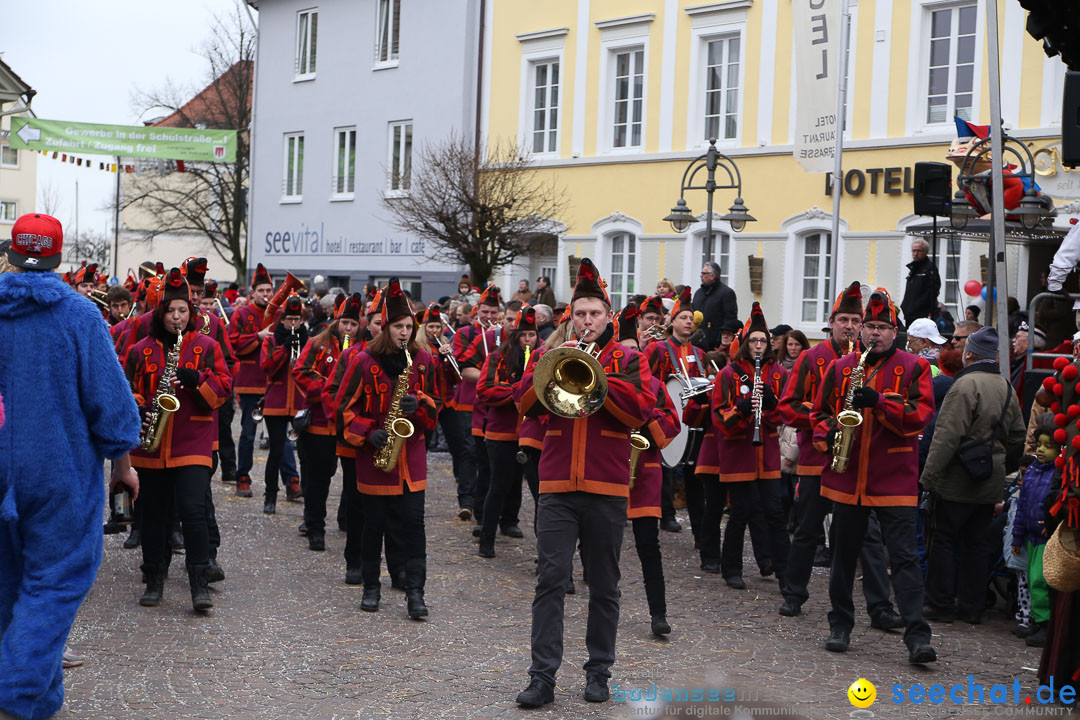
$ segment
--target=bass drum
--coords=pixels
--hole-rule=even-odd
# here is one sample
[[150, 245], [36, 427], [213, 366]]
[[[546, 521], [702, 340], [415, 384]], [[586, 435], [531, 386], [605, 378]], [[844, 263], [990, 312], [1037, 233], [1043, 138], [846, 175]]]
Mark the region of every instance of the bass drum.
[[[696, 462], [704, 432], [699, 428], [692, 428], [683, 424], [680, 433], [665, 448], [661, 449], [661, 457], [663, 466], [669, 468], [675, 468], [687, 462]], [[682, 378], [676, 375], [671, 375], [666, 379], [665, 384], [669, 396], [681, 421], [686, 403], [682, 398], [682, 394], [686, 388]], [[701, 378], [691, 378], [692, 381], [705, 380]]]

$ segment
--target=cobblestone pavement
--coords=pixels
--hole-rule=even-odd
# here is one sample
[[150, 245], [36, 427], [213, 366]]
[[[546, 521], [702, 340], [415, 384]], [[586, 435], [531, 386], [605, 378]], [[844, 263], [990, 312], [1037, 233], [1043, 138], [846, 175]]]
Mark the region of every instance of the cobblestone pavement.
[[[138, 606], [140, 552], [122, 550], [123, 535], [107, 536], [104, 563], [70, 637], [70, 647], [89, 656], [84, 667], [66, 671], [66, 703], [59, 718], [519, 718], [648, 718], [646, 707], [620, 701], [593, 706], [582, 699], [588, 593], [576, 562], [577, 594], [566, 598], [565, 656], [554, 705], [528, 712], [517, 709], [512, 699], [527, 683], [534, 547], [531, 525], [532, 503], [526, 491], [521, 516], [525, 540], [498, 537], [495, 560], [478, 559], [468, 523], [458, 521], [448, 454], [432, 454], [427, 498], [428, 574], [426, 597], [432, 614], [425, 623], [407, 620], [403, 595], [384, 584], [382, 609], [374, 614], [359, 611], [360, 588], [344, 585], [343, 535], [330, 520], [326, 553], [311, 552], [297, 530], [303, 507], [280, 499], [276, 516], [263, 516], [261, 498], [241, 499], [215, 477], [213, 487], [223, 542], [219, 559], [228, 576], [213, 592], [215, 607], [205, 618], [193, 614], [181, 557], [176, 559], [160, 608]], [[824, 652], [826, 569], [815, 569], [805, 615], [781, 619], [776, 581], [758, 577], [752, 560], [747, 560], [747, 591], [729, 590], [719, 576], [700, 573], [690, 532], [661, 533], [672, 635], [667, 641], [652, 637], [639, 565], [628, 526], [622, 555], [623, 597], [613, 688], [731, 686], [792, 706], [811, 718], [849, 717], [848, 685], [861, 676], [877, 684], [876, 717], [986, 717], [991, 708], [888, 704], [893, 683], [966, 683], [969, 673], [985, 686], [1019, 677], [1026, 695], [1032, 689], [1040, 654], [1014, 638], [1002, 611], [991, 611], [983, 625], [934, 625], [934, 640], [941, 661], [928, 668], [909, 667], [900, 634], [872, 630], [862, 610], [847, 655]], [[710, 716], [749, 717], [699, 704], [684, 710]], [[340, 473], [331, 492], [331, 519], [340, 492]], [[261, 489], [261, 465], [255, 465], [256, 486]]]

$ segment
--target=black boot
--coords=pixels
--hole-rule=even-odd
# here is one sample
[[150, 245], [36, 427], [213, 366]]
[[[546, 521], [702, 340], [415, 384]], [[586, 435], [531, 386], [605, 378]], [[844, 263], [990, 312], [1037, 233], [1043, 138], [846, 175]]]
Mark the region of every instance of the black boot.
[[141, 530], [133, 527], [123, 544], [123, 549], [133, 549], [139, 547], [141, 543]]
[[208, 574], [209, 565], [189, 565], [187, 568], [193, 608], [195, 611], [202, 612], [214, 607], [209, 592]]
[[207, 577], [208, 583], [213, 583], [225, 580], [225, 575], [224, 571], [218, 563], [215, 558], [211, 558], [209, 563]]
[[157, 566], [143, 565], [142, 568], [146, 584], [146, 589], [141, 597], [139, 601], [140, 605], [150, 607], [154, 607], [159, 605], [162, 599], [166, 574], [164, 566]]
[[263, 510], [264, 514], [272, 515], [276, 513], [276, 495], [268, 495], [265, 497]]
[[413, 559], [405, 562], [407, 608], [410, 619], [417, 620], [427, 617], [429, 613], [424, 601], [424, 588], [426, 581], [426, 559]]
[[365, 585], [360, 606], [361, 610], [368, 612], [378, 612], [381, 595], [381, 583], [377, 583], [372, 585]]

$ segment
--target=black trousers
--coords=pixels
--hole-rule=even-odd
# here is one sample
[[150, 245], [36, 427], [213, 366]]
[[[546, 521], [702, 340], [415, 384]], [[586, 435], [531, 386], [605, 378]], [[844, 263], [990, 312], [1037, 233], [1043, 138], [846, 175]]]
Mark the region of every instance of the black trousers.
[[302, 471], [305, 481], [302, 485], [304, 496], [304, 522], [310, 535], [325, 534], [326, 504], [332, 479], [337, 469], [336, 442], [334, 437], [329, 435], [319, 435], [306, 432], [299, 437], [298, 444]]
[[980, 618], [985, 605], [988, 572], [986, 551], [983, 539], [993, 516], [993, 505], [956, 502], [933, 497], [927, 546], [926, 604], [943, 611], [955, 611], [965, 618]]
[[539, 496], [539, 474], [538, 470], [541, 451], [535, 448], [527, 446], [523, 446], [519, 449], [524, 452], [526, 457], [526, 461], [523, 466], [523, 474], [525, 479], [534, 503], [534, 511], [533, 526], [535, 533], [536, 523], [537, 503]]
[[363, 541], [364, 523], [364, 512], [363, 497], [356, 487], [356, 462], [354, 458], [342, 457], [341, 461], [343, 480], [343, 500], [345, 507], [346, 542], [344, 549], [344, 556], [347, 569], [360, 569], [362, 561], [361, 550]]
[[235, 413], [235, 399], [231, 396], [218, 410], [218, 441], [219, 449], [213, 452], [213, 461], [211, 475], [218, 470], [219, 462], [223, 478], [235, 479], [237, 467], [236, 446], [231, 432], [231, 428]]
[[[389, 572], [394, 575], [395, 567], [390, 561], [393, 546], [407, 574], [411, 575], [418, 566], [426, 563], [426, 542], [424, 508], [425, 491], [410, 492], [406, 484], [403, 495], [363, 495], [364, 527], [361, 568], [365, 586], [378, 585], [382, 553], [382, 540], [385, 533], [387, 544], [387, 563]], [[423, 588], [424, 578], [420, 578], [419, 587]]]
[[789, 542], [786, 519], [782, 505], [782, 482], [781, 478], [769, 479], [758, 479], [753, 481], [718, 483], [726, 486], [731, 504], [731, 513], [725, 531], [721, 553], [721, 571], [725, 578], [741, 575], [745, 527], [759, 517], [764, 522], [769, 556], [778, 578], [782, 578], [785, 574]]
[[439, 424], [446, 439], [451, 457], [453, 471], [456, 483], [459, 508], [474, 508], [474, 495], [477, 478], [477, 470], [474, 445], [471, 441], [471, 413], [445, 408], [439, 413]]
[[[883, 539], [889, 555], [892, 581], [899, 613], [905, 622], [904, 640], [909, 647], [930, 643], [931, 631], [923, 616], [923, 580], [916, 550], [915, 531], [917, 509], [913, 506], [873, 507], [880, 523]], [[850, 632], [854, 625], [854, 608], [852, 594], [856, 571], [856, 564], [866, 537], [871, 507], [834, 503], [833, 514], [834, 541], [829, 591], [832, 608], [828, 615], [830, 629]]]
[[650, 615], [666, 615], [666, 593], [659, 539], [659, 519], [655, 517], [639, 517], [631, 519], [637, 554], [641, 565], [644, 584]]
[[[699, 523], [700, 529], [696, 537], [696, 544], [699, 548], [702, 564], [721, 562], [723, 533], [721, 526], [724, 513], [730, 501], [728, 497], [728, 483], [720, 483], [716, 475], [697, 475], [703, 485], [705, 502], [703, 516]], [[764, 571], [771, 562], [768, 526], [763, 515], [759, 513], [752, 516], [748, 519], [732, 512], [728, 520], [729, 531], [742, 537], [749, 527], [753, 554], [760, 571]]]
[[[662, 466], [661, 505], [661, 512], [663, 520], [675, 519], [674, 494], [674, 479], [675, 471]], [[692, 466], [688, 466], [692, 472]]]
[[[786, 571], [783, 577], [782, 595], [802, 606], [809, 598], [808, 585], [825, 515], [831, 510], [832, 502], [820, 495], [820, 476], [800, 476], [798, 488], [798, 508], [796, 529], [791, 541]], [[866, 602], [868, 614], [873, 618], [884, 612], [891, 612], [890, 587], [886, 566], [880, 526], [875, 514], [871, 513], [868, 522], [868, 530], [861, 550], [860, 557], [863, 576], [862, 587]]]
[[475, 461], [477, 469], [477, 478], [473, 490], [473, 507], [477, 524], [482, 524], [483, 516], [483, 509], [490, 483], [490, 467], [485, 438], [474, 435], [472, 437]]
[[169, 469], [137, 469], [140, 481], [140, 501], [142, 505], [142, 538], [143, 570], [162, 571], [167, 567], [171, 551], [168, 546], [168, 536], [171, 531], [174, 505], [183, 527], [186, 562], [188, 566], [204, 566], [210, 561], [210, 543], [207, 519], [206, 496], [210, 481], [210, 468], [203, 466], [183, 466]]
[[287, 416], [274, 416], [266, 415], [264, 419], [267, 429], [269, 441], [269, 445], [264, 477], [266, 497], [276, 497], [278, 490], [278, 479], [280, 475], [282, 487], [287, 487], [287, 476], [283, 473], [282, 462], [287, 436], [288, 423], [292, 419]]
[[682, 480], [684, 485], [688, 516], [690, 521], [692, 534], [697, 545], [701, 540], [701, 529], [704, 522], [706, 507], [706, 497], [703, 476], [695, 474], [695, 467], [689, 463], [682, 466], [681, 471]]
[[589, 586], [589, 606], [586, 635], [589, 658], [584, 666], [585, 672], [610, 677], [610, 668], [615, 659], [615, 644], [619, 613], [619, 562], [627, 514], [627, 498], [580, 492], [540, 494], [537, 519], [538, 580], [532, 607], [531, 662], [529, 674], [552, 686], [563, 657], [564, 607], [565, 590], [571, 579], [572, 557], [580, 539], [582, 559]]
[[516, 456], [518, 449], [517, 443], [512, 441], [487, 440], [485, 444], [488, 454], [491, 478], [487, 495], [484, 501], [482, 528], [480, 537], [481, 543], [493, 543], [501, 515], [505, 516], [503, 508], [512, 502], [512, 491], [517, 488], [517, 503], [520, 508], [523, 465], [517, 462]]

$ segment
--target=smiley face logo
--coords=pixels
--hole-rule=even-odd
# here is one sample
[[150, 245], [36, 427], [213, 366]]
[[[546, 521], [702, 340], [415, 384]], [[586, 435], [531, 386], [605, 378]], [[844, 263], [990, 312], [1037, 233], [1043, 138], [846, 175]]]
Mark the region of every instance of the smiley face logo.
[[864, 678], [860, 678], [852, 683], [847, 692], [849, 700], [854, 707], [862, 709], [870, 707], [876, 701], [876, 689], [874, 685]]

